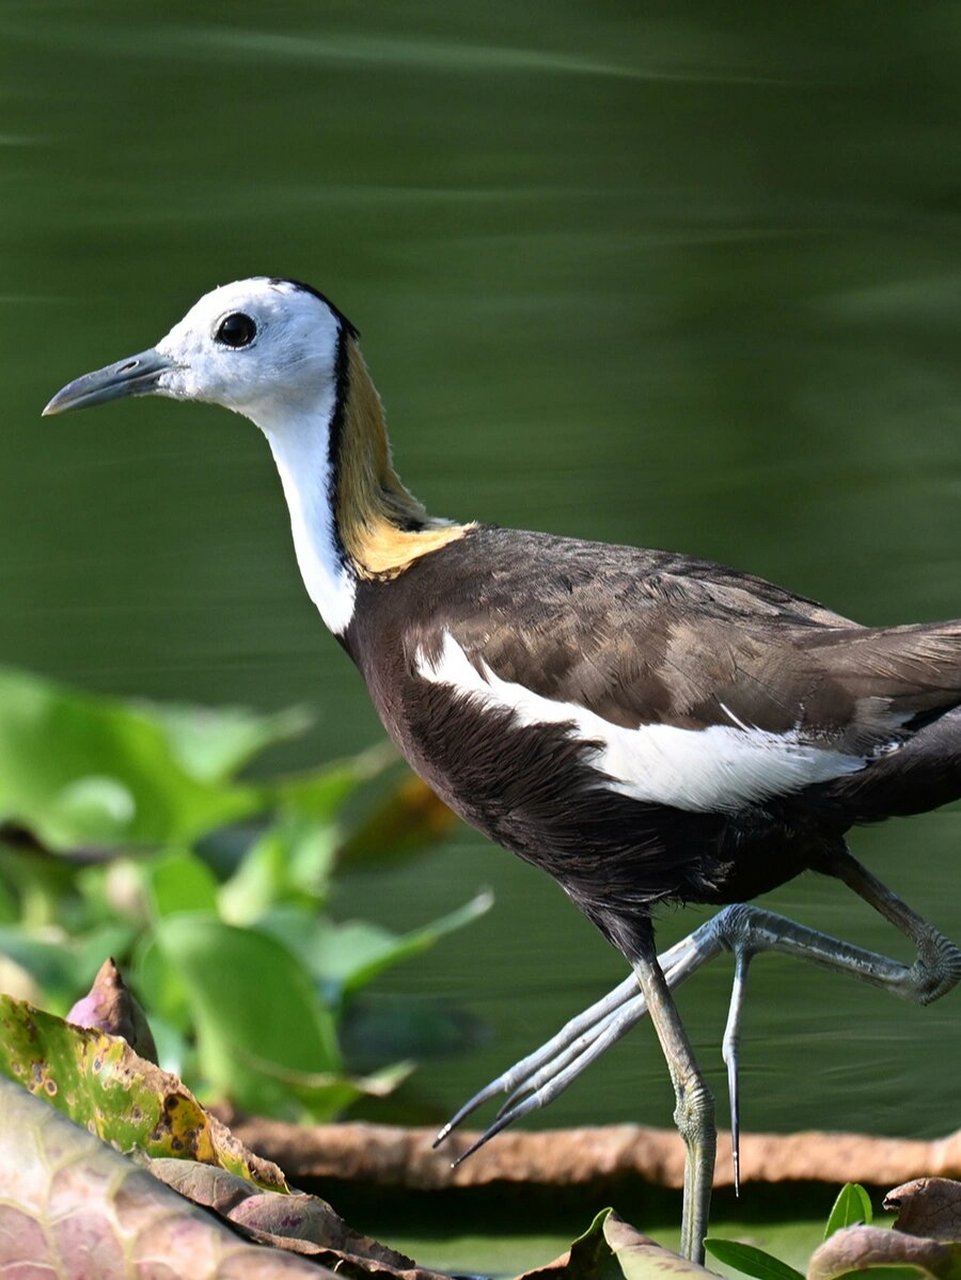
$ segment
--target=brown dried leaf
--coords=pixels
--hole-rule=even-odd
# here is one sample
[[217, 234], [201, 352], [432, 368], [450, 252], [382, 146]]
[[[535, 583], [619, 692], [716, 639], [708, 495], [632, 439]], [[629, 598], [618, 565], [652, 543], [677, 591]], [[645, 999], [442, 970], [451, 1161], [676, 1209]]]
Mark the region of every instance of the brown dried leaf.
[[222, 1216], [227, 1216], [241, 1201], [256, 1193], [255, 1187], [247, 1180], [222, 1168], [171, 1157], [162, 1157], [145, 1160], [145, 1167], [156, 1177], [181, 1195], [199, 1205], [213, 1210]]
[[808, 1265], [807, 1280], [830, 1280], [851, 1271], [883, 1266], [914, 1267], [939, 1280], [956, 1280], [961, 1262], [961, 1247], [929, 1239], [924, 1239], [876, 1227], [854, 1226], [838, 1231], [816, 1250]]
[[518, 1280], [596, 1280], [600, 1277], [624, 1276], [624, 1280], [662, 1280], [666, 1277], [675, 1277], [681, 1280], [716, 1280], [714, 1273], [667, 1250], [625, 1222], [612, 1210], [606, 1210], [597, 1216], [588, 1231], [573, 1243], [570, 1250], [546, 1266], [523, 1274]]
[[961, 1184], [948, 1178], [917, 1178], [894, 1189], [885, 1197], [884, 1208], [890, 1212], [897, 1212], [898, 1216], [894, 1225], [895, 1229], [910, 1235], [945, 1241], [961, 1241]]
[[621, 1219], [615, 1212], [611, 1212], [604, 1225], [604, 1234], [627, 1280], [638, 1280], [642, 1277], [682, 1277], [688, 1280], [695, 1280], [699, 1277], [710, 1277], [715, 1280], [715, 1273], [663, 1247]]
[[230, 1212], [231, 1221], [271, 1236], [300, 1239], [330, 1249], [371, 1258], [399, 1269], [414, 1266], [410, 1259], [351, 1229], [341, 1217], [321, 1198], [302, 1193], [287, 1195], [265, 1192], [247, 1197]]
[[250, 1239], [311, 1257], [328, 1266], [340, 1276], [367, 1277], [401, 1277], [405, 1280], [449, 1280], [439, 1273], [419, 1267], [409, 1258], [371, 1239], [351, 1230], [325, 1202], [309, 1195], [280, 1196], [276, 1193], [260, 1193], [248, 1198], [231, 1212], [230, 1218]]
[[99, 969], [89, 993], [74, 1004], [65, 1021], [81, 1027], [100, 1030], [123, 1038], [140, 1057], [155, 1064], [159, 1061], [156, 1046], [144, 1012], [125, 984], [118, 968], [112, 958], [107, 958]]
[[223, 1170], [172, 1159], [152, 1160], [148, 1166], [151, 1172], [183, 1195], [229, 1219], [251, 1240], [280, 1247], [319, 1259], [342, 1274], [367, 1275], [402, 1275], [407, 1280], [435, 1280], [436, 1273], [417, 1268], [411, 1259], [351, 1229], [329, 1204], [318, 1197], [299, 1193], [259, 1192], [244, 1180]]

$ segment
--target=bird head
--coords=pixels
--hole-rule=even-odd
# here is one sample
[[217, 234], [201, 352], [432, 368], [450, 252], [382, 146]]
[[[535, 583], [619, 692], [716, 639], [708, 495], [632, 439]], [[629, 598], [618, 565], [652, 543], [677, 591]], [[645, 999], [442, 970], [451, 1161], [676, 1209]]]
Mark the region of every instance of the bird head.
[[219, 404], [251, 419], [268, 432], [304, 414], [334, 410], [345, 338], [357, 336], [352, 326], [327, 299], [309, 287], [293, 281], [257, 277], [219, 287], [202, 297], [156, 346], [78, 378], [60, 390], [43, 409], [47, 416], [128, 396], [154, 395]]

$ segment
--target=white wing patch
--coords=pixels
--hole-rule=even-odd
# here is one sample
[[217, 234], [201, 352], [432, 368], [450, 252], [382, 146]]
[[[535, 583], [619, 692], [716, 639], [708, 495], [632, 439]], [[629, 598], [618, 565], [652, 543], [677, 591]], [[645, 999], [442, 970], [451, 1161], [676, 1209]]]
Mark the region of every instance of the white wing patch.
[[713, 725], [697, 731], [659, 724], [643, 725], [635, 729], [619, 726], [576, 704], [558, 702], [498, 677], [485, 663], [479, 671], [448, 631], [438, 659], [432, 663], [423, 652], [417, 653], [416, 669], [425, 680], [446, 685], [486, 707], [512, 710], [519, 725], [571, 723], [571, 736], [601, 744], [592, 763], [612, 780], [611, 789], [632, 798], [696, 812], [731, 811], [766, 797], [791, 794], [807, 786], [861, 770], [867, 759], [804, 741], [798, 729], [778, 734], [743, 725]]

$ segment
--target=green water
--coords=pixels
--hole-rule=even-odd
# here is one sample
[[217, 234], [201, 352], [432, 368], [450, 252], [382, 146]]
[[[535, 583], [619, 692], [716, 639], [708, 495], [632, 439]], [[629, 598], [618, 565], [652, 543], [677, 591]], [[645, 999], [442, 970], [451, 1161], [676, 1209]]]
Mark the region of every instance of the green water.
[[[0, 659], [109, 692], [274, 707], [307, 700], [318, 710], [318, 731], [277, 764], [323, 759], [379, 739], [362, 685], [319, 623], [298, 581], [277, 481], [258, 433], [220, 410], [144, 401], [41, 423], [38, 409], [66, 379], [150, 344], [210, 285], [261, 272], [303, 278], [326, 290], [362, 329], [367, 357], [387, 404], [401, 473], [436, 513], [684, 549], [756, 570], [868, 622], [897, 622], [961, 614], [961, 95], [961, 11], [949, 4], [594, 3], [306, 3], [3, 0], [0, 4], [0, 377], [4, 395], [0, 490]], [[410, 928], [492, 883], [500, 901], [488, 919], [382, 984], [383, 992], [444, 997], [485, 1022], [489, 1038], [461, 1057], [428, 1062], [405, 1093], [411, 1115], [438, 1116], [622, 976], [622, 965], [546, 880], [465, 832], [414, 868], [345, 882], [336, 907]], [[749, 1128], [848, 1127], [911, 1135], [943, 1133], [961, 1122], [959, 996], [925, 1012], [773, 959], [758, 964], [746, 1025], [744, 1122]], [[856, 848], [922, 911], [961, 937], [958, 813], [949, 811], [861, 834]], [[670, 1121], [671, 1094], [650, 1034], [637, 1032], [537, 1122]], [[808, 881], [776, 895], [780, 907], [879, 948], [893, 945], [890, 932], [840, 888]], [[718, 967], [682, 992], [681, 1006], [716, 1084], [729, 974]], [[689, 912], [664, 921], [665, 941], [697, 921]]]

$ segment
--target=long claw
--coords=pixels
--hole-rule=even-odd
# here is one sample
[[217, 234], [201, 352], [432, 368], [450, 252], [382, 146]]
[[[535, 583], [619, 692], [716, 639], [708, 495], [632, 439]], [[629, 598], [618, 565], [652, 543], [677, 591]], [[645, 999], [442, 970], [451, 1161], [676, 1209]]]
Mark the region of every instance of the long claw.
[[[600, 1000], [572, 1019], [549, 1041], [501, 1074], [471, 1098], [440, 1130], [432, 1145], [436, 1148], [476, 1109], [501, 1092], [507, 1096], [496, 1117], [508, 1116], [501, 1128], [533, 1110], [548, 1105], [597, 1057], [646, 1015], [646, 1005], [635, 977], [630, 976]], [[663, 954], [661, 962], [672, 986], [688, 974], [691, 957], [700, 955], [702, 938], [714, 924], [710, 920], [698, 930], [682, 939]], [[520, 1110], [516, 1110], [529, 1094], [534, 1100]]]
[[454, 1169], [485, 1145], [491, 1139], [508, 1126], [513, 1117], [496, 1120], [476, 1139], [462, 1152], [453, 1159], [450, 1167]]
[[[507, 1081], [514, 1068], [492, 1081], [464, 1104], [455, 1114], [439, 1131], [431, 1146], [435, 1149], [472, 1113], [487, 1101], [510, 1087]], [[458, 1159], [466, 1158], [467, 1152]]]
[[[683, 1248], [688, 1257], [699, 1257], [709, 1201], [713, 1143], [710, 1103], [669, 994], [696, 970], [725, 950], [735, 955], [735, 976], [723, 1046], [729, 1084], [735, 1185], [740, 1185], [739, 1043], [748, 968], [753, 955], [768, 951], [780, 952], [860, 980], [922, 1005], [936, 999], [961, 981], [961, 952], [845, 851], [821, 869], [841, 880], [913, 942], [917, 955], [911, 966], [817, 931], [752, 905], [738, 904], [727, 907], [659, 957], [651, 959], [637, 978], [658, 1003], [657, 1031], [668, 1058], [678, 1097], [679, 1121], [688, 1146], [683, 1223]], [[546, 1044], [508, 1070], [473, 1097], [438, 1134], [438, 1144], [476, 1108], [500, 1092], [508, 1095], [493, 1124], [455, 1162], [460, 1163], [511, 1123], [551, 1101], [596, 1058], [645, 1015], [648, 1007], [632, 978], [570, 1022]]]
[[[498, 1076], [461, 1107], [439, 1132], [432, 1145], [436, 1148], [475, 1110], [500, 1092], [507, 1095], [491, 1126], [480, 1139], [458, 1157], [458, 1164], [487, 1142], [496, 1133], [535, 1110], [548, 1105], [597, 1058], [647, 1014], [647, 1004], [638, 987], [637, 977], [630, 977], [598, 1002], [568, 1022], [551, 1040]], [[659, 961], [672, 988], [724, 948], [723, 933], [717, 927], [714, 918], [664, 952]]]
[[[612, 1015], [640, 1000], [636, 980], [633, 976], [625, 980], [607, 995], [571, 1020], [550, 1040], [497, 1077], [465, 1103], [441, 1129], [432, 1144], [435, 1148], [476, 1109], [501, 1092], [509, 1096], [500, 1110], [506, 1110], [514, 1096], [539, 1087], [539, 1072], [546, 1066], [548, 1081], [555, 1075], [558, 1067], [563, 1067], [582, 1052], [584, 1046], [577, 1042], [590, 1043], [594, 1038], [598, 1027], [603, 1027]], [[643, 1007], [629, 1025], [644, 1016]]]
[[647, 1013], [644, 998], [636, 989], [636, 982], [632, 979], [633, 996], [598, 1021], [592, 1035], [582, 1034], [561, 1053], [554, 1057], [543, 1072], [529, 1070], [524, 1066], [540, 1055], [532, 1055], [493, 1081], [466, 1103], [440, 1130], [432, 1145], [435, 1149], [478, 1107], [500, 1092], [508, 1092], [507, 1097], [497, 1112], [494, 1122], [472, 1146], [458, 1157], [455, 1163], [460, 1163], [501, 1130], [526, 1115], [549, 1104], [598, 1057], [638, 1022]]
[[539, 1074], [544, 1067], [544, 1082], [552, 1080], [559, 1069], [580, 1056], [612, 1016], [640, 1002], [642, 1007], [625, 1025], [621, 1034], [644, 1015], [643, 1001], [638, 991], [636, 980], [632, 975], [605, 997], [571, 1020], [549, 1041], [496, 1078], [466, 1102], [438, 1133], [433, 1145], [437, 1146], [475, 1110], [500, 1092], [508, 1095], [501, 1111], [507, 1110], [515, 1096], [539, 1088], [542, 1082]]
[[727, 1068], [730, 1109], [733, 1172], [735, 1195], [739, 1197], [740, 1177], [739, 1144], [740, 1140], [739, 1077], [741, 1024], [749, 965], [754, 953], [741, 944], [735, 947], [735, 970], [728, 1016], [722, 1043], [722, 1058]]

